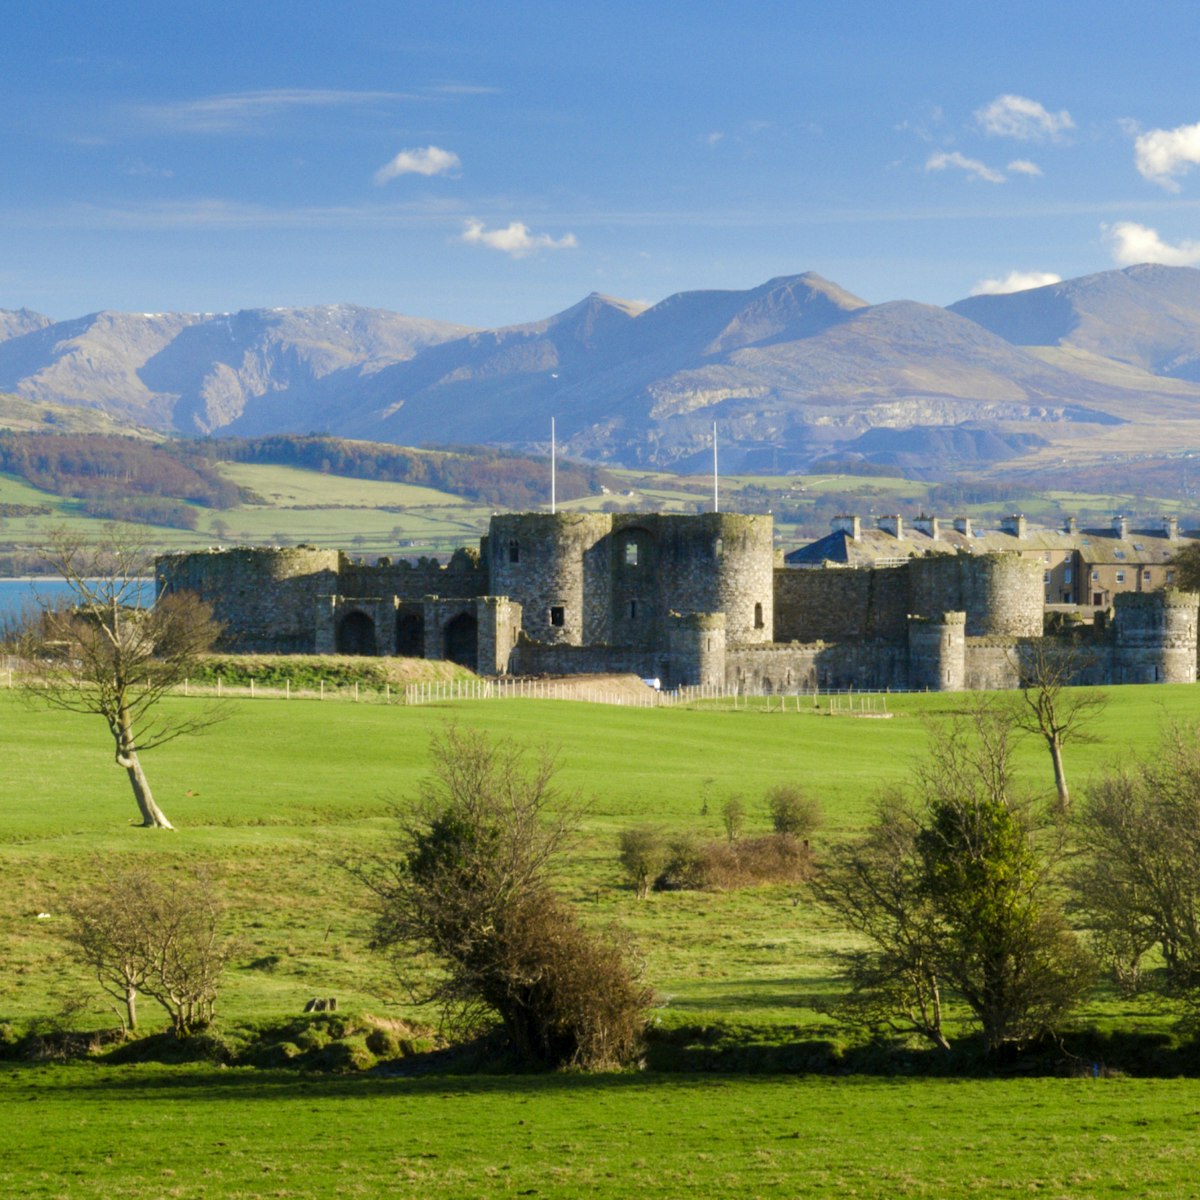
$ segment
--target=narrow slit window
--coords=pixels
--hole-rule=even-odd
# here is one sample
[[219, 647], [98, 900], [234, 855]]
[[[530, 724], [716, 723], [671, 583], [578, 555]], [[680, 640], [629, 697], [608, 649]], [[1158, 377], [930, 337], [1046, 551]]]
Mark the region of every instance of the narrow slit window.
[[763, 611], [763, 607], [761, 603], [756, 603], [754, 610], [754, 627], [761, 630], [764, 626]]
[[634, 621], [637, 617], [637, 603], [635, 599], [629, 602], [629, 618]]
[[550, 622], [552, 626], [561, 627], [565, 625], [565, 607], [556, 605], [550, 608]]
[[515, 564], [520, 562], [520, 554], [519, 543], [515, 540], [510, 540], [508, 549], [509, 562]]

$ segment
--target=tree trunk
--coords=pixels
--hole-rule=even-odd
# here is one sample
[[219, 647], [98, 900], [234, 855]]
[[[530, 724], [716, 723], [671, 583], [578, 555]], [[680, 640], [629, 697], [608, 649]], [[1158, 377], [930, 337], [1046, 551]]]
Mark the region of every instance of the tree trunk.
[[127, 1027], [130, 1033], [135, 1032], [137, 1019], [136, 1012], [136, 1005], [137, 993], [136, 988], [131, 985], [127, 984], [126, 989], [125, 1001], [127, 1012]]
[[154, 800], [150, 787], [135, 751], [128, 751], [117, 756], [117, 763], [126, 770], [135, 799], [142, 816], [142, 827], [170, 829], [174, 828]]
[[1050, 754], [1052, 759], [1059, 806], [1060, 811], [1065, 812], [1069, 810], [1070, 800], [1062, 757], [1061, 744], [1057, 738], [1048, 739]]

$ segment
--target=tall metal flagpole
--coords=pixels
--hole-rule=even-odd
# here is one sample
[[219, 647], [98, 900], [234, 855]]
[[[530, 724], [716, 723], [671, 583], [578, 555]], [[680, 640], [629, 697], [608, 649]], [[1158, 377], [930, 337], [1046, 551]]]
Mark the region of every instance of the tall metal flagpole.
[[556, 451], [556, 442], [555, 419], [553, 416], [551, 419], [551, 509], [552, 515], [556, 513], [556, 465], [555, 461]]
[[717, 425], [715, 421], [713, 423], [713, 480], [714, 502], [714, 513], [719, 512], [718, 463], [717, 430]]

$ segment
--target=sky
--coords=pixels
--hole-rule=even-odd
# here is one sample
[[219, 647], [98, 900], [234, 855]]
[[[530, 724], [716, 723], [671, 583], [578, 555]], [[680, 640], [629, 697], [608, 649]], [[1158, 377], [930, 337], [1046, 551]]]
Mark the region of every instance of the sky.
[[555, 3], [398, 0], [90, 3], [42, 0], [7, 8], [0, 93], [0, 309], [26, 307], [61, 320], [100, 310], [217, 312], [346, 302], [481, 327], [540, 320], [596, 292], [651, 304], [677, 291], [750, 288], [774, 277], [813, 270], [872, 303], [904, 298], [936, 304], [1150, 261], [1200, 267], [1200, 7], [1193, 3], [837, 0]]

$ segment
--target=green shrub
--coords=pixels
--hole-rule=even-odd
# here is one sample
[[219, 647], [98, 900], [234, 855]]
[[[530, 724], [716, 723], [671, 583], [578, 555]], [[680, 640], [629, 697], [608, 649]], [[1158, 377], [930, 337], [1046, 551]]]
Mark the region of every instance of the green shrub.
[[801, 840], [808, 840], [822, 823], [822, 814], [819, 802], [807, 796], [799, 786], [794, 784], [779, 784], [767, 791], [766, 798], [774, 831], [778, 834], [786, 834]]
[[622, 831], [619, 837], [619, 861], [631, 886], [639, 899], [645, 898], [652, 884], [665, 868], [669, 853], [666, 839], [662, 831], [654, 827], [643, 826]]

